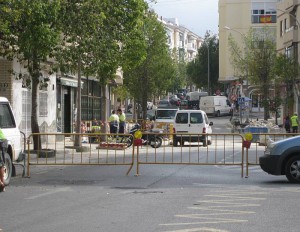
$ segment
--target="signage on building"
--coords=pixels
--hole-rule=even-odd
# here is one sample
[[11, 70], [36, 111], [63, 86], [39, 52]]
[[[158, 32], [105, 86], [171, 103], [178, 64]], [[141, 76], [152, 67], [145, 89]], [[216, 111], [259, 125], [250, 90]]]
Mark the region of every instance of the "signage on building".
[[[61, 77], [60, 80], [61, 85], [69, 86], [74, 87], [78, 87], [78, 80], [74, 79], [66, 78]], [[81, 88], [83, 88], [83, 82], [81, 82]]]

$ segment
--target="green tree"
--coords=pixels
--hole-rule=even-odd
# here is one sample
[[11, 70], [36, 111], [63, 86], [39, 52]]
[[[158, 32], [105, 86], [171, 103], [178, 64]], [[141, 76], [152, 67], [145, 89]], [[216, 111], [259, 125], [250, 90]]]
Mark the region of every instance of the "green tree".
[[[52, 54], [54, 47], [58, 44], [60, 32], [58, 25], [59, 0], [54, 0], [50, 1], [46, 0], [33, 0], [29, 1], [23, 0], [7, 0], [0, 3], [1, 20], [0, 27], [0, 55], [10, 60], [16, 60], [25, 67], [30, 77], [30, 87], [32, 91], [32, 103], [31, 128], [33, 133], [38, 133], [40, 132], [38, 124], [38, 110], [37, 96], [40, 82], [49, 77], [42, 75], [42, 71], [44, 71], [46, 63], [45, 63]], [[34, 149], [36, 150], [41, 148], [41, 141], [38, 135], [33, 137], [34, 145]], [[23, 79], [23, 73], [19, 73], [18, 77]]]
[[179, 59], [178, 53], [178, 49], [176, 48], [174, 48], [171, 54], [171, 58], [172, 58], [174, 62], [175, 74], [174, 78], [172, 78], [170, 87], [167, 92], [171, 92], [176, 93], [178, 89], [185, 87], [187, 84], [187, 64], [183, 59]]
[[[88, 76], [94, 76], [98, 78], [102, 87], [102, 93], [105, 93], [105, 87], [109, 80], [113, 79], [117, 69], [123, 66], [130, 66], [134, 61], [139, 59], [129, 54], [133, 54], [134, 45], [139, 40], [130, 41], [132, 35], [136, 34], [142, 18], [147, 6], [142, 0], [131, 1], [121, 0], [112, 1], [106, 0], [76, 0], [72, 1], [64, 0], [62, 3], [62, 8], [61, 15], [64, 34], [62, 46], [58, 50], [57, 59], [63, 72], [77, 73], [78, 77], [77, 108], [77, 117], [76, 124], [77, 132], [80, 132], [81, 110], [81, 93], [80, 89], [81, 78], [81, 74]], [[106, 109], [106, 96], [102, 95], [102, 100], [103, 109]], [[107, 114], [105, 110], [102, 111], [102, 120], [106, 121]], [[77, 136], [75, 140], [75, 146], [80, 146], [80, 138]]]
[[[199, 88], [205, 88], [209, 92], [211, 93], [215, 91], [220, 88], [220, 84], [218, 83], [219, 71], [219, 43], [218, 39], [216, 35], [212, 35], [208, 32], [207, 32], [201, 47], [198, 49], [198, 53], [196, 59], [188, 63], [187, 69], [187, 73], [191, 81]], [[208, 90], [208, 78], [209, 80], [209, 87], [210, 89]], [[209, 79], [208, 77], [209, 74]]]
[[175, 71], [174, 62], [171, 57], [167, 44], [167, 39], [165, 30], [162, 24], [158, 21], [155, 12], [150, 11], [145, 15], [144, 24], [142, 28], [142, 32], [144, 36], [144, 41], [140, 49], [143, 49], [145, 55], [139, 65], [133, 68], [124, 70], [124, 85], [126, 85], [130, 93], [134, 98], [138, 102], [142, 104], [143, 117], [145, 120], [147, 111], [147, 101], [149, 97], [158, 96], [166, 92], [170, 87], [175, 76]]
[[236, 72], [235, 74], [240, 77], [240, 81], [245, 80], [258, 88], [260, 93], [262, 94], [262, 104], [264, 108], [264, 119], [267, 120], [270, 116], [270, 101], [275, 95], [271, 97], [270, 92], [271, 87], [274, 87], [275, 76], [276, 50], [275, 35], [273, 30], [267, 27], [256, 31], [250, 30], [248, 34], [244, 36], [244, 53], [231, 36], [229, 38], [229, 42], [231, 53], [231, 62], [234, 67]]
[[298, 76], [299, 70], [299, 65], [296, 59], [287, 56], [283, 54], [279, 54], [276, 59], [275, 68], [275, 73], [278, 77], [277, 80], [279, 86], [285, 86], [286, 91], [282, 92], [282, 99], [285, 99], [283, 106], [284, 110], [283, 111], [286, 115], [289, 114], [291, 115], [293, 113], [294, 101], [295, 93], [297, 93], [297, 89], [295, 89], [296, 85], [296, 77]]

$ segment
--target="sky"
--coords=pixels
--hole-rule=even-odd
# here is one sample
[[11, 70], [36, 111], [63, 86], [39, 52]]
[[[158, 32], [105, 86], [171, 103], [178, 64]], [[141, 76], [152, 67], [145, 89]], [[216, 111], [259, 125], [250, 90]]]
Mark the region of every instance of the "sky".
[[210, 31], [214, 34], [218, 34], [218, 23], [219, 19], [218, 10], [218, 0], [156, 0], [156, 3], [149, 3], [150, 0], [147, 0], [151, 8], [153, 8], [159, 17], [168, 18], [177, 18], [180, 25], [184, 26], [191, 31], [195, 33], [201, 37], [205, 37], [206, 31]]

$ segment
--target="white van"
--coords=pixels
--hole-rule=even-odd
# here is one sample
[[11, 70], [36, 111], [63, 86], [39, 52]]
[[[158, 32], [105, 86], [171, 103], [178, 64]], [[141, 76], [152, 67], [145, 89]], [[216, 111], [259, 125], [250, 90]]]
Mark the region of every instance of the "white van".
[[222, 115], [229, 115], [230, 113], [231, 108], [230, 103], [227, 98], [228, 97], [222, 96], [203, 96], [205, 97], [201, 97], [199, 105], [200, 110], [201, 110], [205, 111], [207, 115], [213, 115], [218, 117]]
[[206, 92], [201, 92], [195, 91], [193, 92], [188, 92], [186, 95], [186, 100], [191, 101], [198, 101], [202, 98], [200, 97], [206, 96], [209, 94]]
[[2, 139], [0, 142], [0, 147], [3, 146], [4, 156], [5, 161], [4, 170], [4, 181], [5, 185], [9, 184], [11, 177], [15, 175], [15, 167], [14, 165], [18, 164], [12, 162], [19, 162], [24, 159], [22, 142], [24, 142], [23, 137], [21, 133], [16, 125], [15, 118], [8, 100], [4, 97], [0, 97], [0, 127], [7, 141], [5, 143]]
[[213, 122], [209, 123], [208, 118], [205, 112], [200, 110], [178, 110], [175, 116], [174, 126], [173, 145], [175, 148], [178, 144], [178, 142], [183, 146], [185, 142], [202, 142], [204, 146], [211, 145], [212, 141], [211, 140], [211, 136], [207, 136], [203, 134], [212, 134], [212, 128]]

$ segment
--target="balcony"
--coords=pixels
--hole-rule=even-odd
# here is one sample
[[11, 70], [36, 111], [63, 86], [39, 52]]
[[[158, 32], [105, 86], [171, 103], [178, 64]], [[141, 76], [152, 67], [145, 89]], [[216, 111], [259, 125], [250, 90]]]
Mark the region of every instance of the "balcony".
[[297, 26], [293, 26], [288, 29], [287, 29], [283, 35], [283, 39], [284, 39], [283, 41], [285, 46], [288, 47], [286, 46], [291, 46], [293, 42], [298, 42], [298, 28]]
[[187, 46], [187, 51], [190, 52], [196, 52], [197, 51], [196, 47], [194, 43], [188, 43]]

